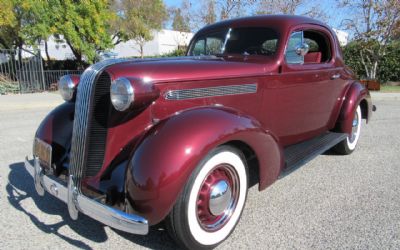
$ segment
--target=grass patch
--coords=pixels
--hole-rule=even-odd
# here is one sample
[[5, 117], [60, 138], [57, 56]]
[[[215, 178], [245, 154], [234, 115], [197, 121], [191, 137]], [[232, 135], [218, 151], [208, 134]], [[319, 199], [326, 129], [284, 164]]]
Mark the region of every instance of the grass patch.
[[394, 93], [400, 93], [400, 86], [395, 86], [385, 85], [381, 85], [381, 89], [380, 90], [381, 92]]

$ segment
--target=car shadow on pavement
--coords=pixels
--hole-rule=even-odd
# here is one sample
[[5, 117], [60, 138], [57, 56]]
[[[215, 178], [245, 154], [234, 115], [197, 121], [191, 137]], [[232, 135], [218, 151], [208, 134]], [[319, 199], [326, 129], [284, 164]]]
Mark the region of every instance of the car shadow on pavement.
[[[101, 243], [108, 240], [104, 225], [81, 213], [79, 214], [79, 218], [76, 222], [70, 218], [68, 213], [67, 206], [61, 201], [47, 193], [42, 197], [37, 194], [34, 186], [33, 179], [25, 169], [23, 161], [9, 165], [10, 171], [6, 188], [9, 203], [15, 208], [29, 217], [33, 224], [44, 233], [56, 235], [73, 246], [84, 249], [93, 249], [89, 245], [82, 241], [71, 238], [59, 232], [62, 227], [67, 226], [81, 236], [91, 241]], [[131, 234], [112, 229], [115, 232], [124, 238], [134, 243], [148, 248], [157, 249], [176, 249], [177, 247], [169, 237], [167, 233], [162, 227], [151, 227], [149, 234], [144, 236]], [[53, 215], [58, 215], [62, 217], [62, 221], [52, 224], [47, 224], [39, 219], [35, 214], [31, 212], [22, 205], [23, 201], [30, 198], [33, 200], [35, 204], [43, 213]]]

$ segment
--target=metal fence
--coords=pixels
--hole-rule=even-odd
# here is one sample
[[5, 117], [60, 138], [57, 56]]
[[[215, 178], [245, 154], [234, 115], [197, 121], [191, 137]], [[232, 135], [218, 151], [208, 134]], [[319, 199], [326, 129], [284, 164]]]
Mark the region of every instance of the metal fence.
[[4, 91], [9, 92], [18, 92], [22, 93], [43, 91], [48, 90], [57, 90], [57, 82], [61, 76], [68, 74], [75, 74], [80, 75], [84, 71], [78, 70], [43, 70], [43, 64], [40, 52], [33, 52], [25, 51], [19, 56], [17, 50], [12, 50], [0, 49], [0, 92]]
[[64, 75], [71, 74], [80, 75], [84, 72], [81, 70], [45, 70], [44, 73], [44, 75], [45, 89], [51, 91], [57, 90], [57, 81]]
[[45, 90], [43, 68], [41, 57], [39, 53], [23, 51], [19, 57], [17, 50], [12, 50], [0, 49], [0, 84], [3, 86], [7, 85], [11, 89], [17, 90], [17, 91], [22, 93], [27, 92], [32, 92], [36, 91]]

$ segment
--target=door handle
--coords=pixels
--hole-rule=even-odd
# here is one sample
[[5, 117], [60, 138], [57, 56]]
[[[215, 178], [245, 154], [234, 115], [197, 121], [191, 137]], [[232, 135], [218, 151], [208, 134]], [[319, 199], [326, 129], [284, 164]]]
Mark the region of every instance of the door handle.
[[341, 75], [338, 73], [336, 74], [335, 74], [331, 76], [331, 80], [334, 80], [340, 78]]

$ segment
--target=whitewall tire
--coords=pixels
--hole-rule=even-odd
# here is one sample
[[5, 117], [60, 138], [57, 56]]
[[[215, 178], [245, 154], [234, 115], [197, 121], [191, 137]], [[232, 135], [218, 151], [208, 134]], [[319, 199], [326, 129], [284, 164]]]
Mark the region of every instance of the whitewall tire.
[[361, 106], [358, 106], [355, 112], [352, 123], [352, 129], [351, 134], [347, 136], [347, 138], [335, 146], [334, 149], [337, 153], [345, 155], [351, 154], [355, 149], [358, 143], [360, 136], [361, 132], [362, 118]]
[[188, 249], [204, 249], [213, 248], [226, 239], [234, 229], [238, 222], [244, 207], [247, 195], [248, 183], [248, 172], [245, 160], [241, 152], [235, 148], [228, 146], [221, 146], [211, 151], [196, 168], [193, 172], [181, 195], [176, 203], [167, 220], [168, 229], [170, 233], [180, 245]]

